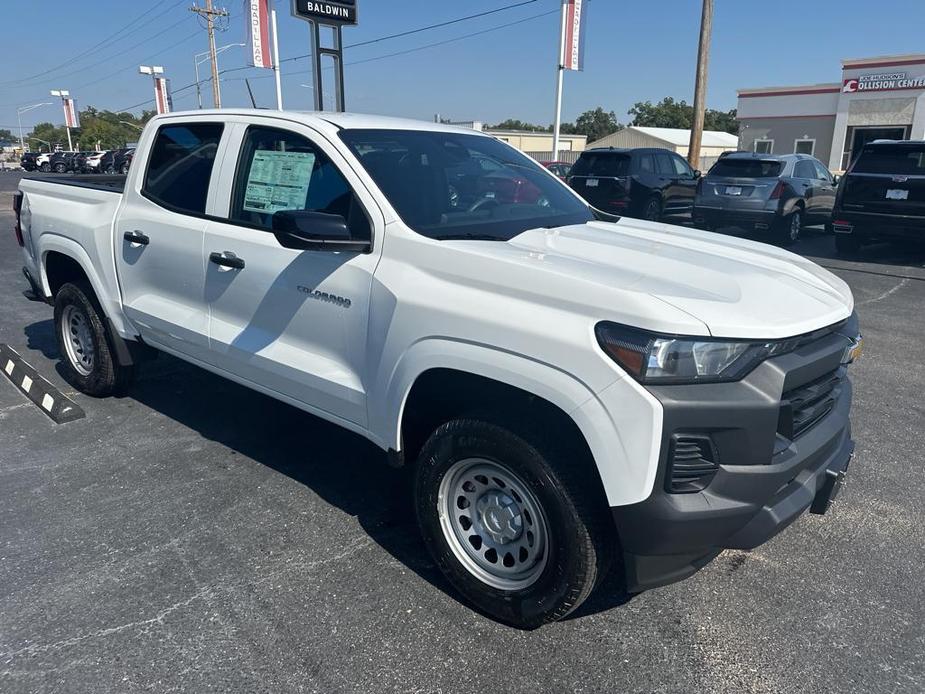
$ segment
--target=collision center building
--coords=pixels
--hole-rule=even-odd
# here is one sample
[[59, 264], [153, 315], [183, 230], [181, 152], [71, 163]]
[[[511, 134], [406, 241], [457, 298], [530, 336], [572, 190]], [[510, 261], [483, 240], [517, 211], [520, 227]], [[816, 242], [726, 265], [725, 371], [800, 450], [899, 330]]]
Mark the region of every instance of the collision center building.
[[743, 150], [777, 154], [798, 153], [812, 154], [834, 171], [844, 170], [865, 143], [878, 139], [925, 139], [925, 54], [918, 54], [842, 60], [842, 81], [824, 84], [744, 89], [738, 90], [739, 148]]

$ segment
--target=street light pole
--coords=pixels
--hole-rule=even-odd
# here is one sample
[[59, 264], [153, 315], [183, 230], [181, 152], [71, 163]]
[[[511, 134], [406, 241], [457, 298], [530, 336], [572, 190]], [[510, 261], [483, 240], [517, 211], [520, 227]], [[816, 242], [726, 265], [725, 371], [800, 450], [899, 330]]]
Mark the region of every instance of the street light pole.
[[[196, 80], [196, 87], [198, 104], [198, 108], [202, 110], [202, 98], [199, 73], [198, 69], [201, 64], [211, 59], [211, 51], [194, 54], [194, 64]], [[217, 56], [228, 49], [235, 47], [242, 47], [247, 45], [244, 43], [235, 43], [222, 46], [216, 49], [215, 53], [217, 66]], [[219, 102], [221, 97], [219, 92]]]
[[20, 147], [23, 152], [25, 148], [21, 118], [22, 113], [24, 113], [39, 107], [47, 105], [51, 105], [51, 102], [45, 102], [17, 108], [17, 113], [20, 138]]

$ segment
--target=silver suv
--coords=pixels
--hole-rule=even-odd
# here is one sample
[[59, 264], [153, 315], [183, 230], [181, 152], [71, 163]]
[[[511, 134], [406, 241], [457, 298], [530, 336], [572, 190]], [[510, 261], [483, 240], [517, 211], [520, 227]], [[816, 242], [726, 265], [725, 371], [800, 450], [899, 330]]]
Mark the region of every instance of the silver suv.
[[776, 242], [788, 245], [798, 240], [803, 226], [829, 223], [834, 204], [836, 187], [834, 177], [820, 161], [811, 156], [802, 154], [775, 155], [741, 152], [723, 155], [699, 183], [694, 203], [693, 218], [695, 225], [703, 229], [714, 230], [724, 227], [735, 227], [769, 233]]

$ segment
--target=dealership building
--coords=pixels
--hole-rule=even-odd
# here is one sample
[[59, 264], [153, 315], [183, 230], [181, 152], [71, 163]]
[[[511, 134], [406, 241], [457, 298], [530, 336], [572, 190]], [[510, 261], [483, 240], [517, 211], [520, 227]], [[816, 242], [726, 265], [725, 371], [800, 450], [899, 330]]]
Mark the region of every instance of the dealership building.
[[843, 171], [865, 143], [877, 139], [925, 139], [925, 54], [917, 54], [842, 60], [841, 81], [823, 84], [742, 89], [738, 91], [739, 149], [775, 154], [810, 153], [825, 163], [834, 171]]

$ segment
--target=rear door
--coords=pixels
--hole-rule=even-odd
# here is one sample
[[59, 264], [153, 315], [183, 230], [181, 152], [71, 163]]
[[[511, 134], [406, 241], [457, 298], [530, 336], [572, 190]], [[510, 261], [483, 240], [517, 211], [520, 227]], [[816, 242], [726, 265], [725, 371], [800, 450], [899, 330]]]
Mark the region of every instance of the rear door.
[[811, 159], [795, 161], [791, 182], [793, 189], [804, 199], [806, 221], [814, 222], [820, 212], [817, 187], [819, 183], [816, 170]]
[[220, 122], [196, 120], [188, 122], [165, 122], [157, 131], [147, 153], [142, 153], [139, 162], [148, 161], [144, 176], [134, 177], [134, 188], [126, 190], [123, 206], [116, 218], [114, 245], [125, 313], [137, 327], [145, 341], [161, 348], [201, 360], [208, 353], [208, 308], [204, 296], [205, 269], [202, 254], [206, 206], [224, 125]]
[[[367, 334], [372, 278], [380, 250], [384, 222], [375, 202], [338, 150], [308, 126], [249, 118], [250, 123], [237, 123], [228, 151], [240, 152], [236, 170], [230, 165], [222, 174], [221, 192], [205, 232], [203, 256], [206, 265], [205, 292], [211, 314], [209, 362], [224, 370], [307, 405], [309, 409], [363, 426], [366, 422], [366, 384]], [[372, 252], [308, 250], [283, 245], [287, 240], [273, 232], [273, 214], [285, 210], [309, 210], [344, 217], [355, 238], [372, 238], [374, 228], [378, 231]], [[220, 264], [223, 258], [240, 260], [237, 267]]]
[[909, 144], [873, 144], [865, 146], [845, 178], [842, 205], [845, 210], [920, 217], [925, 216], [925, 143]]
[[833, 176], [825, 166], [817, 160], [813, 160], [817, 180], [816, 189], [816, 203], [819, 221], [828, 222], [831, 216], [834, 205], [836, 189]]
[[697, 181], [693, 170], [683, 158], [673, 152], [669, 156], [673, 171], [673, 187], [676, 200], [675, 205], [679, 213], [687, 213], [691, 212], [696, 191]]

